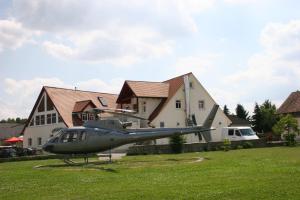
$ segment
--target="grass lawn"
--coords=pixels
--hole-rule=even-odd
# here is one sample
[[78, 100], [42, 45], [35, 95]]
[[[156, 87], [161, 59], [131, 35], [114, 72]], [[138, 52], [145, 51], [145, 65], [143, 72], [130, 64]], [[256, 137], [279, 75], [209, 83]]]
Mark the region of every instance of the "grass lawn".
[[[128, 156], [111, 164], [92, 164], [85, 166], [66, 166], [59, 160], [28, 161], [4, 163], [0, 163], [0, 199], [127, 199], [240, 199], [300, 199], [300, 147], [278, 147], [270, 148], [239, 150], [234, 150], [227, 152], [210, 152], [190, 153], [175, 155]], [[40, 164], [44, 167], [34, 168]], [[202, 162], [198, 160], [204, 158]]]

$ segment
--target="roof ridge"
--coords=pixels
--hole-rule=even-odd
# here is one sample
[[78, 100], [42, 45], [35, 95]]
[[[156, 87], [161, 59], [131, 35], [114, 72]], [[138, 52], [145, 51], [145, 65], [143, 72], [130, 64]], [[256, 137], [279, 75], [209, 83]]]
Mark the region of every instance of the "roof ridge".
[[67, 90], [71, 90], [75, 92], [76, 91], [82, 92], [97, 93], [104, 94], [115, 95], [119, 95], [117, 94], [105, 92], [99, 92], [86, 90], [82, 90], [76, 89], [76, 90], [74, 89], [66, 88], [51, 86], [42, 86], [46, 89], [49, 88], [58, 89]]
[[151, 83], [159, 83], [166, 84], [164, 82], [154, 81], [143, 81], [129, 80], [125, 80], [125, 82], [138, 82]]
[[192, 74], [192, 72], [188, 72], [190, 73], [183, 74], [172, 78], [167, 80], [163, 81], [163, 83], [168, 82], [175, 79], [183, 77], [183, 76]]

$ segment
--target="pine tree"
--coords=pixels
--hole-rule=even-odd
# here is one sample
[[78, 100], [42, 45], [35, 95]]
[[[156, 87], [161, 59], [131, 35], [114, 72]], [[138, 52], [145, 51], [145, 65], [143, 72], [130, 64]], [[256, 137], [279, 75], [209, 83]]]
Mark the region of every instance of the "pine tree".
[[225, 115], [229, 115], [230, 113], [229, 109], [228, 109], [227, 105], [224, 105], [223, 111]]
[[249, 112], [245, 110], [243, 106], [241, 104], [237, 104], [236, 111], [237, 118], [238, 117], [242, 119], [249, 120]]
[[257, 103], [255, 103], [254, 114], [252, 117], [252, 123], [253, 129], [257, 132], [261, 133], [262, 131], [262, 115], [260, 107]]

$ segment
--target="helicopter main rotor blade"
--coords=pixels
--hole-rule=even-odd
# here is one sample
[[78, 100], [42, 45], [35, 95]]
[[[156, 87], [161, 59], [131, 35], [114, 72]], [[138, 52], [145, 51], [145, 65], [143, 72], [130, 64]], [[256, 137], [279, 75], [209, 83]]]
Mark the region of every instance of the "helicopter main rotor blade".
[[121, 112], [110, 111], [106, 111], [104, 112], [109, 113], [122, 116], [126, 116], [132, 118], [134, 118], [142, 120], [148, 120], [148, 119], [140, 117], [134, 115]]

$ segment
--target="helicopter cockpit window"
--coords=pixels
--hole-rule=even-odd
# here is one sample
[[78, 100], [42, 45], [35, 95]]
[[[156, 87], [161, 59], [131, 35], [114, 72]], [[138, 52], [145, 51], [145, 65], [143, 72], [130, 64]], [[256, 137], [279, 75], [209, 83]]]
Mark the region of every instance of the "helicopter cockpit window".
[[74, 142], [77, 141], [78, 135], [79, 134], [75, 131], [70, 131], [63, 133], [60, 140], [62, 143], [70, 142]]
[[79, 141], [84, 141], [86, 138], [86, 133], [83, 131], [81, 131], [79, 135]]

